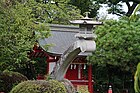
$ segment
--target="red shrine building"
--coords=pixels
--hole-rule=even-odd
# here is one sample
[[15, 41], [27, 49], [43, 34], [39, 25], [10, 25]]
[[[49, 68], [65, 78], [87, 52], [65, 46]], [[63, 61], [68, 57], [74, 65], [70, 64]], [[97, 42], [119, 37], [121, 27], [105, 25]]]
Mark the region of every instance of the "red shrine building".
[[[87, 14], [86, 17], [80, 20], [76, 20], [72, 21], [72, 23], [77, 24], [79, 24], [79, 28], [78, 26], [62, 25], [51, 24], [50, 27], [51, 32], [51, 36], [47, 38], [40, 39], [38, 40], [38, 44], [34, 45], [33, 51], [30, 54], [30, 58], [46, 58], [47, 65], [46, 68], [46, 73], [50, 75], [56, 65], [61, 56], [73, 43], [79, 40], [86, 40], [89, 42], [88, 40], [92, 40], [95, 36], [93, 36], [92, 31], [94, 27], [94, 25], [99, 25], [103, 24], [100, 22], [92, 21], [92, 20], [90, 17], [89, 19]], [[94, 81], [92, 77], [92, 66], [88, 64], [87, 63], [86, 56], [92, 53], [91, 51], [87, 52], [82, 52], [73, 60], [69, 66], [65, 75], [65, 78], [71, 81], [71, 82], [80, 93], [80, 88], [83, 89], [87, 90], [89, 93], [93, 93], [93, 89]], [[84, 49], [95, 50], [96, 45], [91, 46], [91, 43], [87, 43], [85, 47], [84, 45]], [[45, 46], [49, 46], [46, 50]]]
[[[79, 27], [75, 26], [57, 25], [51, 24], [53, 25], [50, 25], [51, 32], [51, 36], [48, 38], [38, 40], [38, 44], [36, 44], [34, 45], [33, 50], [30, 54], [30, 58], [44, 58], [45, 56], [47, 64], [46, 69], [46, 73], [49, 74], [53, 71], [53, 69], [57, 63], [56, 63], [59, 59], [61, 55], [65, 52], [65, 50], [69, 48], [69, 46], [77, 40], [77, 37], [76, 39], [75, 34], [79, 33], [78, 31]], [[77, 90], [81, 87], [87, 88], [89, 91], [93, 91], [93, 86], [94, 82], [92, 78], [92, 66], [87, 64], [87, 62], [86, 58], [87, 54], [83, 53], [82, 53], [77, 56], [70, 65], [65, 76], [66, 79], [70, 80]], [[47, 45], [50, 47], [47, 49], [45, 49], [46, 44]], [[92, 93], [94, 92], [89, 92]]]

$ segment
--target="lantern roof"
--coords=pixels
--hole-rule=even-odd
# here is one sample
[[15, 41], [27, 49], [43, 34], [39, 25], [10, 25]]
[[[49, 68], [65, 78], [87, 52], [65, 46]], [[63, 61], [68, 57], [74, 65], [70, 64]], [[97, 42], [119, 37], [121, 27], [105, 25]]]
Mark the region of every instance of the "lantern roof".
[[83, 24], [96, 25], [102, 25], [103, 23], [98, 21], [94, 21], [93, 18], [89, 18], [88, 15], [89, 12], [86, 12], [86, 16], [83, 18], [79, 20], [74, 20], [69, 22], [75, 24]]
[[91, 25], [89, 24], [94, 25], [100, 25], [104, 23], [96, 21], [90, 20], [74, 20], [69, 22], [72, 22], [70, 23], [77, 24], [88, 24]]

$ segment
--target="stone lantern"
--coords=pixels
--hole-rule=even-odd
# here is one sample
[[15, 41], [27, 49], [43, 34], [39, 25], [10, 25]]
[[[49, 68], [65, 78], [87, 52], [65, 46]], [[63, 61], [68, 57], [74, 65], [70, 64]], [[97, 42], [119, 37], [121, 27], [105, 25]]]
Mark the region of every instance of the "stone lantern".
[[82, 39], [87, 39], [91, 40], [97, 37], [95, 36], [97, 35], [93, 34], [94, 27], [97, 25], [101, 25], [104, 23], [97, 21], [93, 21], [93, 19], [88, 17], [88, 12], [86, 12], [86, 17], [82, 18], [81, 20], [77, 20], [71, 21], [70, 22], [74, 24], [79, 24], [79, 33], [75, 35], [77, 38]]
[[[65, 79], [66, 72], [68, 71], [69, 67], [75, 58], [82, 53], [82, 56], [87, 56], [91, 54], [96, 50], [96, 44], [94, 40], [96, 37], [96, 36], [93, 32], [94, 26], [99, 25], [103, 24], [101, 23], [103, 22], [93, 21], [93, 19], [88, 17], [88, 13], [86, 13], [86, 17], [80, 20], [69, 21], [74, 24], [79, 24], [79, 30], [78, 28], [79, 33], [75, 34], [75, 37], [79, 39], [77, 40], [70, 45], [61, 56], [59, 60], [58, 59], [57, 64], [54, 68], [51, 75], [51, 78], [61, 81], [64, 81]], [[90, 64], [88, 67], [88, 82], [89, 92], [92, 93], [93, 93], [92, 76], [92, 67]], [[78, 73], [77, 76], [78, 78], [76, 79], [80, 80], [81, 78], [81, 64], [78, 64], [78, 69], [75, 71]], [[71, 82], [64, 82], [69, 84], [66, 85], [68, 86], [66, 86], [69, 92], [69, 93], [76, 93], [74, 92], [70, 92], [72, 90], [68, 88], [71, 86], [72, 88], [72, 86]]]
[[96, 35], [94, 32], [93, 34], [95, 26], [97, 25], [101, 25], [104, 23], [97, 21], [93, 21], [93, 19], [88, 17], [88, 12], [86, 12], [86, 16], [83, 18], [79, 20], [69, 21], [74, 24], [79, 24], [79, 33], [76, 34], [75, 37], [80, 39], [76, 42], [75, 47], [80, 47], [81, 50], [83, 54], [87, 55], [91, 55], [94, 50], [95, 52], [96, 48], [96, 44], [94, 40], [97, 36]]
[[[95, 35], [97, 34], [93, 33], [94, 31], [94, 27], [97, 25], [101, 25], [104, 23], [97, 21], [93, 21], [93, 19], [88, 17], [88, 12], [86, 12], [86, 17], [82, 18], [84, 19], [79, 20], [69, 21], [74, 24], [79, 24], [79, 33], [75, 35], [76, 38], [80, 38], [79, 39], [75, 44], [75, 47], [80, 47], [81, 52], [86, 55], [91, 55], [93, 51], [94, 52], [96, 49], [96, 44], [94, 40], [97, 36]], [[93, 89], [92, 76], [92, 65], [90, 64], [88, 68], [88, 85], [89, 93], [93, 93]]]

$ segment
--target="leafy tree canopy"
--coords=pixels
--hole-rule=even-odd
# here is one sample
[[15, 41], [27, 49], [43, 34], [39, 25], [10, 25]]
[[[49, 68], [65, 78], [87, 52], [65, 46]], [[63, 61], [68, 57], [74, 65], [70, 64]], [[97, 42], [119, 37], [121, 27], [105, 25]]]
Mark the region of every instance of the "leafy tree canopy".
[[[42, 18], [44, 22], [45, 21], [48, 23], [52, 23], [65, 24], [69, 24], [69, 20], [72, 20], [77, 19], [83, 16], [80, 15], [80, 10], [78, 9], [74, 6], [68, 3], [70, 1], [68, 0], [34, 0], [37, 1], [37, 5], [41, 5], [40, 7], [36, 6], [35, 7], [35, 11], [33, 12], [36, 12], [36, 16], [38, 18], [40, 18], [40, 14], [41, 14], [42, 16], [43, 14], [46, 19], [44, 21], [44, 18]], [[40, 13], [37, 13], [36, 10], [36, 8], [40, 10]], [[45, 14], [47, 15], [44, 15]]]
[[100, 6], [98, 2], [95, 2], [91, 0], [70, 0], [69, 4], [71, 4], [75, 6], [79, 9], [81, 10], [81, 14], [84, 15], [86, 15], [83, 13], [88, 12], [90, 12], [89, 17], [91, 17], [92, 18], [97, 16], [99, 8], [100, 8]]
[[11, 66], [15, 67], [18, 66], [18, 63], [27, 61], [27, 49], [28, 51], [33, 44], [34, 44], [35, 40], [33, 37], [33, 32], [36, 28], [35, 29], [36, 25], [34, 22], [33, 24], [34, 18], [32, 18], [32, 13], [31, 9], [24, 5], [19, 3], [15, 4], [17, 2], [3, 1], [5, 0], [1, 1], [0, 2], [0, 13], [1, 11], [0, 16], [0, 29], [1, 27], [0, 35], [1, 33], [0, 39], [1, 43], [0, 48], [0, 62], [1, 70], [3, 70], [7, 68], [12, 68]]
[[[116, 14], [120, 16], [122, 15], [131, 16], [131, 15], [136, 7], [140, 2], [140, 0], [92, 0], [93, 2], [97, 2], [101, 4], [106, 4], [111, 8], [108, 9], [109, 13]], [[125, 3], [127, 5], [128, 11], [126, 12], [123, 11], [121, 3]], [[132, 6], [131, 4], [132, 2]]]
[[[63, 11], [64, 12], [69, 14], [69, 11], [68, 11], [64, 10], [67, 9], [68, 7], [72, 9], [72, 8], [75, 9], [77, 8], [80, 9], [81, 12], [79, 13], [82, 15], [86, 15], [83, 13], [87, 12], [91, 12], [90, 13], [89, 17], [93, 17], [92, 18], [97, 16], [99, 8], [101, 7], [101, 4], [107, 4], [109, 8], [108, 11], [111, 15], [111, 13], [114, 14], [121, 16], [125, 15], [127, 16], [131, 16], [131, 15], [136, 7], [140, 2], [139, 0], [36, 0], [37, 2], [42, 3], [42, 2], [48, 5], [49, 4], [57, 6], [57, 8], [62, 9]], [[126, 4], [127, 6], [128, 11], [126, 12], [124, 11], [122, 3]], [[67, 18], [71, 16], [65, 16]], [[52, 10], [52, 5], [51, 8]], [[66, 6], [65, 8], [63, 7]], [[75, 7], [72, 6], [77, 6]], [[70, 11], [74, 11], [72, 10], [71, 10]]]
[[97, 48], [95, 53], [92, 54], [94, 55], [89, 57], [89, 58], [93, 64], [96, 64], [101, 66], [105, 66], [110, 65], [118, 67], [123, 71], [135, 72], [134, 71], [138, 62], [140, 62], [140, 36], [140, 20], [135, 21], [131, 22], [127, 21], [129, 19], [120, 19], [119, 21], [111, 20], [109, 20], [105, 21], [104, 25], [99, 27], [96, 29], [96, 33], [98, 37], [96, 43], [97, 41]]
[[[78, 9], [77, 11], [73, 6], [69, 6], [61, 4], [62, 7], [60, 9], [60, 7], [56, 5], [51, 3], [37, 2], [34, 0], [1, 0], [0, 3], [0, 39], [1, 43], [0, 48], [0, 70], [3, 70], [8, 69], [13, 70], [17, 68], [26, 67], [23, 65], [27, 65], [24, 63], [30, 60], [28, 59], [27, 55], [27, 52], [32, 49], [33, 46], [35, 42], [38, 38], [44, 37], [48, 37], [49, 35], [49, 29], [46, 23], [58, 23], [67, 24], [69, 23], [68, 20], [77, 18], [81, 17]], [[35, 36], [34, 31], [39, 32], [41, 33]]]

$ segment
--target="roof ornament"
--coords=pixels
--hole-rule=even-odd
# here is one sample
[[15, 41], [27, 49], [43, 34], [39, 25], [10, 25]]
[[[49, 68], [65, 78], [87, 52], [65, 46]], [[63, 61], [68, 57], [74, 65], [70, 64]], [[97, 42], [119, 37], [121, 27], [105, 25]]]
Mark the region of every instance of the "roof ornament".
[[84, 19], [89, 19], [88, 14], [89, 16], [90, 12], [85, 12], [85, 16], [86, 15]]

